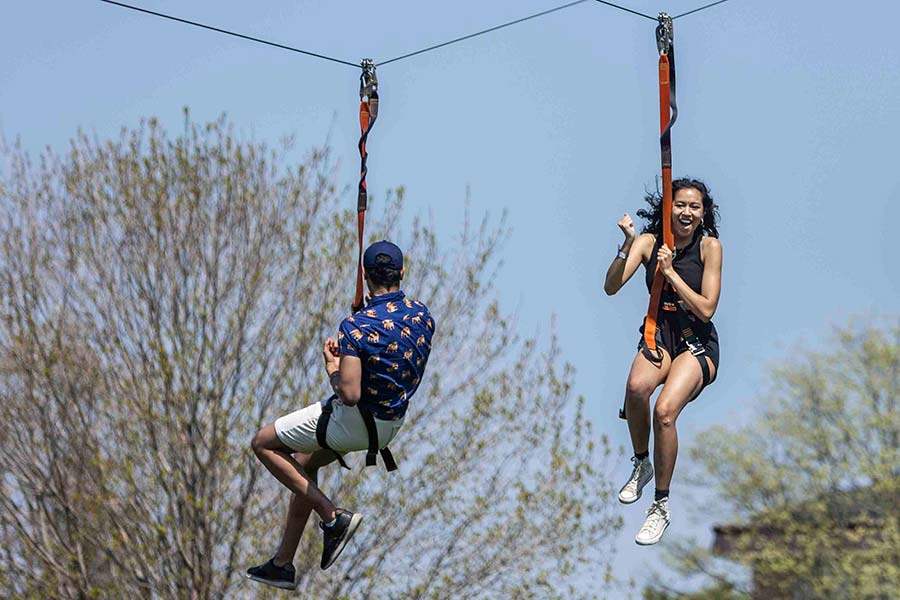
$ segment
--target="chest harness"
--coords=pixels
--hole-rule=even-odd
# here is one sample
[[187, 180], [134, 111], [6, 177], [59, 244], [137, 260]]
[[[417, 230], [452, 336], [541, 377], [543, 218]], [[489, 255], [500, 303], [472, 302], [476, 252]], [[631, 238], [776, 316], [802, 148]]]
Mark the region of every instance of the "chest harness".
[[[361, 63], [359, 120], [361, 134], [358, 146], [361, 162], [357, 201], [357, 225], [358, 251], [356, 287], [352, 308], [354, 313], [360, 310], [364, 303], [363, 270], [363, 252], [365, 217], [367, 206], [367, 152], [366, 145], [368, 136], [374, 125], [377, 118], [379, 101], [377, 80], [374, 61], [365, 58]], [[376, 456], [380, 453], [387, 471], [393, 471], [398, 468], [389, 447], [379, 448], [378, 433], [374, 417], [362, 400], [356, 404], [366, 428], [368, 440], [368, 447], [366, 455], [366, 467], [378, 464]], [[342, 455], [327, 445], [327, 427], [333, 413], [333, 402], [339, 398], [335, 393], [325, 402], [318, 420], [316, 430], [316, 438], [319, 446], [332, 451], [343, 468], [350, 469]]]
[[[660, 110], [660, 135], [662, 190], [662, 238], [665, 245], [676, 253], [672, 224], [672, 164], [671, 131], [677, 119], [674, 31], [672, 17], [665, 13], [659, 13], [656, 34], [657, 47], [659, 52], [658, 71]], [[652, 283], [648, 310], [644, 320], [643, 337], [639, 349], [644, 356], [654, 364], [661, 364], [663, 357], [662, 350], [657, 347], [657, 318], [661, 305], [662, 294], [665, 287], [669, 287], [657, 262]], [[690, 352], [697, 358], [702, 370], [704, 386], [711, 382], [709, 368], [704, 355], [707, 351], [694, 332], [686, 309], [679, 305], [680, 303], [662, 303], [663, 310], [676, 312], [682, 336]], [[625, 420], [625, 405], [618, 416]]]

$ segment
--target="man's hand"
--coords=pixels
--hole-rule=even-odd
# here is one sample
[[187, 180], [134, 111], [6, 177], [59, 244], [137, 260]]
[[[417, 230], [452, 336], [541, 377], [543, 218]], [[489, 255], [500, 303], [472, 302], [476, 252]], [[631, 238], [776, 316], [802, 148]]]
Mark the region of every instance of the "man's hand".
[[330, 376], [340, 368], [340, 352], [338, 344], [334, 339], [329, 337], [323, 344], [323, 358], [325, 362], [326, 373]]

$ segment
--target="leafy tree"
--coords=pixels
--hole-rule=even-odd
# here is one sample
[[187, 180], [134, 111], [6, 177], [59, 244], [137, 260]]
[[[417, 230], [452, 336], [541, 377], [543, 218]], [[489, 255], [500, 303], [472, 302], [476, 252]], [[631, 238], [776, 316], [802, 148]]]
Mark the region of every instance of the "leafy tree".
[[716, 584], [698, 591], [686, 593], [672, 592], [659, 589], [655, 589], [649, 588], [644, 590], [643, 596], [643, 600], [747, 600], [748, 596], [736, 590], [734, 585], [727, 583], [716, 583]]
[[[896, 598], [900, 593], [900, 507], [897, 501], [900, 478], [900, 415], [897, 404], [900, 379], [900, 321], [884, 318], [881, 325], [839, 327], [827, 346], [797, 352], [772, 369], [769, 389], [759, 401], [763, 408], [749, 425], [714, 427], [699, 436], [690, 456], [703, 466], [703, 480], [736, 523], [718, 528], [717, 554], [745, 564], [753, 571], [752, 597], [804, 599], [835, 598]], [[672, 551], [672, 558], [685, 574], [705, 573], [723, 585], [741, 586], [735, 569], [717, 563], [710, 551], [689, 542]]]
[[[79, 133], [64, 156], [48, 152], [35, 161], [18, 146], [4, 147], [0, 179], [0, 536], [0, 583], [10, 596], [30, 598], [142, 597], [171, 598], [258, 597], [272, 593], [241, 578], [243, 569], [273, 553], [288, 495], [253, 459], [248, 440], [262, 424], [327, 394], [320, 345], [348, 310], [355, 265], [355, 217], [336, 189], [327, 151], [315, 151], [298, 167], [286, 166], [285, 149], [237, 140], [226, 120], [196, 125], [186, 113], [184, 132], [173, 138], [153, 119], [106, 142]], [[326, 574], [317, 569], [320, 537], [309, 527], [297, 556], [302, 590], [318, 598], [582, 597], [603, 588], [583, 573], [607, 569], [609, 552], [598, 552], [619, 524], [607, 509], [611, 490], [604, 473], [607, 441], [595, 448], [592, 430], [571, 390], [572, 368], [562, 362], [553, 335], [528, 340], [517, 335], [514, 318], [491, 298], [505, 227], [486, 218], [474, 227], [468, 222], [450, 245], [440, 244], [432, 222], [400, 218], [404, 195], [399, 189], [370, 220], [372, 236], [397, 238], [409, 255], [408, 292], [428, 303], [438, 322], [432, 361], [402, 433], [392, 446], [402, 467], [391, 476], [380, 469], [326, 470], [320, 474], [323, 489], [368, 516], [340, 563]]]

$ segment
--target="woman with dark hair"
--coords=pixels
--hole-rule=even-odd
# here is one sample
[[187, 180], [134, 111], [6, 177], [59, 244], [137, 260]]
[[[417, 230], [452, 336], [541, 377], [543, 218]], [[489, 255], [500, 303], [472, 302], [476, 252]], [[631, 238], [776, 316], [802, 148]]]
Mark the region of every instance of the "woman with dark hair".
[[[650, 290], [658, 264], [660, 274], [665, 280], [656, 321], [656, 355], [647, 348], [642, 338], [627, 381], [624, 408], [634, 451], [632, 475], [617, 496], [621, 503], [630, 504], [640, 499], [643, 488], [655, 474], [656, 495], [635, 541], [641, 545], [655, 544], [660, 540], [670, 521], [668, 498], [678, 445], [675, 422], [682, 409], [715, 379], [718, 370], [719, 348], [716, 330], [711, 320], [717, 308], [721, 286], [722, 249], [717, 230], [718, 211], [706, 185], [700, 181], [686, 178], [673, 181], [672, 222], [675, 244], [674, 252], [662, 243], [662, 199], [659, 193], [647, 195], [648, 210], [639, 210], [636, 214], [647, 221], [641, 235], [636, 237], [632, 218], [626, 213], [617, 223], [626, 238], [607, 272], [603, 290], [612, 296], [630, 279], [641, 263], [646, 268], [646, 283]], [[659, 385], [663, 385], [652, 414], [654, 453], [652, 464], [649, 459], [649, 439], [651, 428], [650, 397]]]

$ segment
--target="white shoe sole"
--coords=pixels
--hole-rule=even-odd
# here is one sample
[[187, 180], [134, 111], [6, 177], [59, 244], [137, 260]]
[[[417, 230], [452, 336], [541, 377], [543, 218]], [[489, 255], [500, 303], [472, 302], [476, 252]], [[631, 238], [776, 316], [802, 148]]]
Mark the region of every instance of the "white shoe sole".
[[663, 527], [659, 534], [652, 538], [648, 540], [642, 540], [636, 536], [635, 539], [636, 544], [643, 546], [648, 546], [653, 545], [659, 542], [662, 538], [666, 530], [670, 523], [666, 523]]
[[642, 494], [642, 490], [639, 490], [634, 498], [630, 499], [623, 498], [620, 493], [618, 497], [619, 502], [623, 504], [628, 505], [637, 502], [641, 498]]
[[619, 502], [626, 505], [634, 503], [638, 501], [642, 496], [642, 491], [645, 486], [648, 485], [653, 478], [654, 472], [651, 465], [646, 481], [643, 482], [643, 484], [639, 484], [635, 498], [629, 500], [622, 497], [622, 493], [620, 489], [618, 497]]
[[329, 563], [323, 567], [323, 570], [327, 569], [332, 566], [344, 549], [358, 527], [362, 519], [362, 515], [358, 513], [355, 513], [351, 518], [351, 522], [348, 527], [347, 532], [342, 542], [336, 549]]
[[296, 582], [290, 582], [270, 580], [262, 578], [249, 574], [245, 574], [246, 578], [263, 584], [282, 589], [290, 590], [294, 590], [298, 587]]

